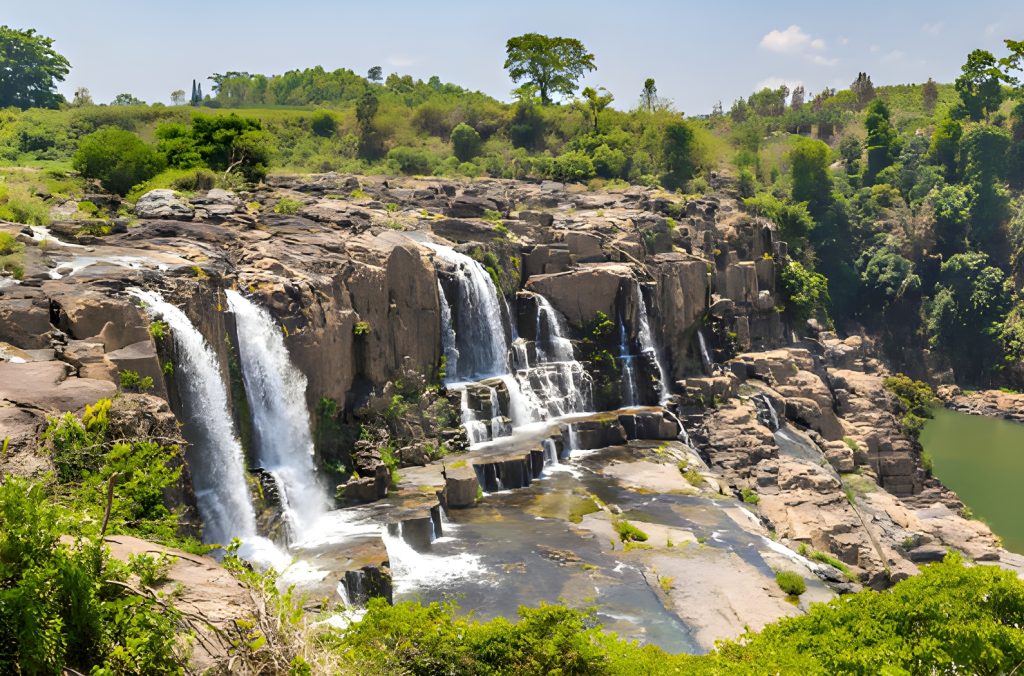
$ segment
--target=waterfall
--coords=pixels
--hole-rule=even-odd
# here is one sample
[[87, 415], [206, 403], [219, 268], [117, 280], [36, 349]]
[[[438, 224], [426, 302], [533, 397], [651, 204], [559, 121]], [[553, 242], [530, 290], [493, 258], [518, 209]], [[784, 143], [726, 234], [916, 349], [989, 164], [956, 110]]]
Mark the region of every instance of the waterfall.
[[449, 320], [456, 343], [458, 357], [456, 368], [447, 368], [446, 380], [453, 382], [479, 379], [508, 372], [508, 355], [509, 349], [497, 290], [490, 276], [478, 262], [447, 247], [431, 243], [425, 243], [444, 261], [455, 267], [459, 288], [454, 324]]
[[442, 347], [445, 357], [445, 374], [454, 374], [458, 373], [458, 364], [459, 352], [457, 347], [455, 330], [452, 321], [451, 307], [446, 297], [439, 281], [438, 282], [438, 290], [441, 313], [441, 337]]
[[671, 395], [669, 389], [670, 377], [666, 371], [650, 331], [647, 307], [639, 283], [635, 283], [634, 288], [634, 293], [636, 297], [639, 326], [638, 327], [638, 338], [642, 352], [652, 358], [656, 365], [658, 370], [659, 403], [665, 406]]
[[228, 398], [216, 356], [202, 335], [180, 309], [166, 302], [158, 293], [129, 288], [130, 294], [144, 302], [148, 313], [161, 318], [169, 325], [176, 350], [177, 359], [174, 377], [182, 398], [185, 435], [191, 443], [188, 459], [199, 511], [204, 523], [204, 540], [209, 543], [227, 544], [233, 538], [252, 538], [256, 534], [255, 515], [249, 497], [244, 455], [240, 444], [233, 431], [228, 405]]
[[623, 404], [627, 407], [632, 407], [637, 405], [637, 385], [634, 361], [634, 356], [631, 354], [625, 324], [620, 317], [618, 324], [620, 336], [619, 351], [619, 359], [622, 373], [623, 397]]
[[706, 375], [714, 375], [714, 361], [711, 355], [702, 329], [697, 329], [697, 335], [703, 367]]
[[557, 446], [556, 442], [550, 437], [543, 440], [542, 444], [544, 463], [545, 466], [551, 466], [560, 465], [559, 460]]
[[305, 398], [307, 383], [305, 376], [293, 365], [283, 339], [283, 334], [268, 312], [234, 291], [228, 290], [226, 294], [229, 307], [236, 317], [240, 360], [255, 433], [255, 454], [261, 467], [271, 474], [278, 486], [285, 518], [293, 534], [299, 534], [329, 508], [323, 489], [317, 481], [309, 414]]
[[538, 363], [535, 367], [519, 371], [518, 375], [524, 390], [532, 390], [548, 415], [554, 417], [587, 411], [591, 404], [592, 394], [592, 380], [583, 367], [575, 358], [572, 343], [566, 336], [567, 330], [563, 319], [543, 295], [534, 294], [537, 310], [535, 333], [535, 349]]

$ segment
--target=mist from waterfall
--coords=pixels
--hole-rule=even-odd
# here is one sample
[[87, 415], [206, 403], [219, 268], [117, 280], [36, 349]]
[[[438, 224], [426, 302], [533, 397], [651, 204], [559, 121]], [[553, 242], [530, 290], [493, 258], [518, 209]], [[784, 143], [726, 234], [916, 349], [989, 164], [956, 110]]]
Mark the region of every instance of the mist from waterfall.
[[284, 343], [282, 331], [267, 311], [232, 289], [225, 292], [229, 307], [236, 319], [240, 362], [254, 430], [255, 454], [261, 467], [273, 477], [278, 487], [285, 519], [293, 535], [299, 534], [330, 508], [325, 493], [317, 479], [309, 413], [305, 397], [307, 385], [306, 377], [293, 365]]
[[144, 302], [146, 311], [153, 317], [162, 319], [169, 326], [176, 353], [174, 378], [182, 399], [184, 427], [183, 431], [190, 444], [187, 454], [197, 505], [204, 524], [204, 542], [226, 544], [234, 538], [249, 539], [256, 535], [255, 513], [249, 497], [245, 460], [242, 448], [233, 430], [227, 394], [217, 357], [203, 336], [182, 311], [162, 298], [158, 293], [129, 288], [128, 293]]

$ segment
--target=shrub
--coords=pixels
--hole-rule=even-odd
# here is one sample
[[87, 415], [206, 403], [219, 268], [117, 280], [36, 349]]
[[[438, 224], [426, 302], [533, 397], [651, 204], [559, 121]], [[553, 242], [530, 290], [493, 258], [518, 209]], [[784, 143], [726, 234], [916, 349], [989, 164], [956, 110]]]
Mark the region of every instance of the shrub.
[[302, 202], [285, 197], [283, 197], [278, 200], [273, 209], [273, 212], [277, 214], [288, 215], [292, 215], [297, 213], [304, 206]]
[[46, 225], [50, 221], [48, 208], [42, 200], [32, 195], [28, 191], [19, 188], [5, 189], [0, 188], [0, 219], [30, 225]]
[[124, 370], [119, 373], [120, 384], [123, 390], [133, 392], [141, 392], [149, 390], [154, 386], [154, 382], [151, 376], [140, 377], [138, 373], [132, 370]]
[[592, 160], [585, 153], [578, 151], [571, 151], [554, 158], [550, 170], [550, 177], [563, 182], [574, 181], [583, 181], [595, 177], [595, 169]]
[[788, 571], [781, 571], [777, 573], [775, 578], [778, 585], [787, 595], [794, 596], [801, 596], [806, 590], [806, 583], [802, 576], [796, 573]]
[[169, 331], [169, 327], [166, 322], [159, 320], [155, 320], [150, 323], [148, 332], [154, 339], [159, 341], [166, 337]]
[[621, 518], [613, 520], [613, 526], [621, 541], [624, 542], [646, 542], [648, 539], [648, 535], [625, 519]]
[[7, 232], [0, 231], [0, 256], [4, 256], [22, 252], [24, 249], [24, 244], [17, 241], [15, 236]]
[[388, 152], [388, 160], [394, 163], [403, 174], [412, 175], [427, 175], [432, 173], [435, 162], [435, 158], [426, 150], [399, 146]]
[[0, 615], [0, 673], [60, 673], [70, 666], [78, 673], [139, 673], [162, 674], [181, 673], [185, 662], [176, 652], [176, 627], [181, 617], [169, 603], [133, 593], [126, 586], [125, 567], [110, 559], [102, 541], [97, 535], [70, 542], [62, 541], [67, 526], [75, 521], [75, 515], [63, 513], [41, 486], [13, 476], [0, 483]]
[[312, 132], [317, 136], [325, 138], [333, 137], [336, 133], [337, 129], [337, 121], [334, 115], [330, 112], [326, 110], [316, 110], [312, 115], [310, 119], [310, 127]]
[[757, 505], [759, 503], [760, 499], [759, 495], [749, 488], [744, 486], [741, 490], [741, 497], [744, 503]]
[[920, 381], [916, 381], [902, 373], [883, 379], [883, 386], [896, 398], [898, 407], [902, 413], [901, 424], [903, 433], [915, 439], [918, 438], [927, 420], [932, 417], [931, 409], [939, 403], [929, 384]]
[[781, 270], [782, 291], [786, 300], [785, 308], [795, 323], [801, 324], [812, 318], [819, 318], [830, 324], [828, 308], [830, 301], [828, 290], [828, 281], [824, 275], [806, 269], [798, 262], [792, 261]]
[[144, 182], [136, 185], [131, 189], [126, 197], [127, 201], [136, 201], [144, 194], [152, 190], [165, 188], [183, 192], [197, 192], [206, 191], [215, 187], [217, 183], [217, 177], [211, 170], [204, 168], [192, 168], [186, 169], [172, 168], [164, 171]]
[[78, 149], [72, 159], [72, 166], [85, 177], [98, 179], [105, 189], [125, 196], [133, 186], [148, 180], [164, 169], [165, 160], [155, 149], [144, 142], [134, 133], [111, 127], [107, 127], [86, 136], [80, 140]]
[[465, 123], [459, 123], [452, 131], [450, 137], [454, 153], [460, 162], [467, 162], [475, 157], [479, 154], [481, 146], [481, 138], [478, 132], [471, 126]]
[[597, 175], [606, 178], [618, 178], [624, 176], [626, 172], [627, 158], [624, 152], [619, 149], [612, 149], [607, 144], [603, 144], [594, 149], [592, 156], [593, 165]]

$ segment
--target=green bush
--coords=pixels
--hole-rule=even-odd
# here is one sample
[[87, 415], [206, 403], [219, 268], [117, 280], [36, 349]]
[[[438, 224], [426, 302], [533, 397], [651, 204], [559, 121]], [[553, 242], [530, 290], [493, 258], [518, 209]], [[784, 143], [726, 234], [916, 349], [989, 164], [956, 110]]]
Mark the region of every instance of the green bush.
[[757, 505], [760, 501], [760, 496], [754, 491], [747, 487], [743, 487], [741, 490], [741, 497], [744, 503]]
[[312, 132], [317, 136], [325, 138], [333, 137], [337, 131], [337, 120], [331, 112], [324, 110], [317, 110], [312, 115], [310, 119], [310, 127]]
[[125, 196], [133, 186], [148, 180], [162, 171], [165, 166], [165, 160], [156, 149], [148, 145], [133, 133], [108, 126], [82, 138], [72, 160], [73, 167], [85, 177], [98, 179], [105, 189]]
[[800, 325], [812, 318], [823, 319], [826, 325], [831, 324], [828, 307], [830, 302], [827, 279], [821, 274], [808, 270], [798, 262], [792, 260], [780, 272], [786, 311], [796, 324]]
[[646, 542], [648, 539], [648, 535], [625, 519], [619, 518], [613, 521], [613, 526], [621, 541], [624, 542]]
[[273, 212], [277, 214], [290, 215], [296, 214], [304, 206], [302, 202], [285, 197], [283, 197], [278, 200], [273, 209]]
[[126, 197], [127, 201], [137, 201], [139, 197], [152, 190], [159, 189], [170, 189], [182, 192], [197, 192], [206, 191], [215, 187], [217, 183], [217, 177], [211, 170], [204, 168], [192, 168], [186, 169], [173, 168], [167, 169], [148, 180], [133, 187]]
[[30, 225], [45, 225], [50, 222], [48, 206], [41, 199], [30, 194], [27, 190], [20, 188], [6, 188], [0, 187], [0, 219]]
[[562, 182], [577, 181], [585, 181], [595, 176], [595, 169], [593, 161], [584, 153], [580, 151], [571, 151], [554, 158], [549, 171], [551, 178]]
[[467, 162], [475, 157], [479, 154], [481, 146], [481, 138], [478, 132], [471, 126], [465, 123], [461, 123], [452, 129], [450, 138], [454, 153], [460, 162]]
[[796, 573], [788, 571], [781, 571], [777, 573], [775, 578], [778, 585], [785, 593], [791, 596], [801, 596], [806, 590], [806, 583], [803, 577]]
[[176, 629], [181, 617], [170, 604], [134, 593], [120, 584], [127, 582], [126, 567], [110, 559], [98, 535], [65, 542], [62, 538], [77, 519], [50, 500], [42, 485], [9, 476], [0, 485], [0, 631], [0, 673], [59, 673], [70, 668], [75, 673], [103, 673], [178, 674], [184, 668], [184, 660], [177, 650]]
[[902, 414], [901, 423], [903, 433], [915, 439], [918, 438], [927, 420], [932, 417], [931, 409], [938, 404], [938, 400], [930, 386], [922, 381], [916, 381], [902, 373], [884, 378], [883, 385], [896, 398], [898, 406]]
[[435, 158], [427, 151], [423, 149], [399, 146], [388, 152], [388, 160], [396, 165], [401, 173], [409, 175], [428, 175], [432, 173], [435, 162]]
[[124, 370], [119, 373], [120, 386], [123, 390], [131, 392], [142, 392], [152, 389], [154, 382], [151, 376], [141, 377], [138, 373], [132, 370]]
[[602, 144], [593, 150], [592, 159], [595, 172], [598, 176], [605, 178], [619, 178], [626, 176], [626, 169], [628, 161], [626, 154], [621, 150], [617, 148], [613, 149], [606, 144]]
[[0, 231], [0, 257], [22, 252], [24, 249], [24, 244], [17, 241], [15, 236], [8, 232]]

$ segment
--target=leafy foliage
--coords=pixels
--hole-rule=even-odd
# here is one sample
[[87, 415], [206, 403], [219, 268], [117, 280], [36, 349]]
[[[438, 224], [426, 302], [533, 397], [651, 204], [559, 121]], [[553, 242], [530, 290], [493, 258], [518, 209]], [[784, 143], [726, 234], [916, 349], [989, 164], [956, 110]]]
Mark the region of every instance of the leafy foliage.
[[67, 59], [52, 49], [53, 39], [39, 34], [34, 29], [20, 30], [4, 25], [0, 27], [0, 101], [0, 108], [14, 106], [23, 109], [32, 107], [55, 108], [65, 100], [56, 90], [56, 83], [64, 81], [71, 68]]
[[82, 138], [72, 161], [74, 168], [84, 176], [98, 179], [105, 189], [124, 195], [134, 186], [151, 178], [162, 171], [165, 166], [164, 158], [153, 148], [145, 143], [135, 133], [111, 127], [107, 127]]
[[916, 381], [903, 374], [898, 374], [886, 378], [883, 382], [884, 387], [893, 394], [896, 398], [903, 416], [901, 422], [904, 433], [914, 438], [918, 437], [927, 419], [932, 417], [931, 408], [935, 406], [937, 401], [933, 391], [927, 383]]
[[552, 101], [552, 95], [572, 96], [577, 87], [577, 83], [584, 73], [595, 69], [594, 55], [587, 52], [583, 44], [574, 38], [552, 37], [536, 33], [528, 33], [509, 39], [506, 44], [506, 60], [504, 66], [513, 82], [523, 82], [535, 88], [539, 94], [542, 105], [549, 105]]

